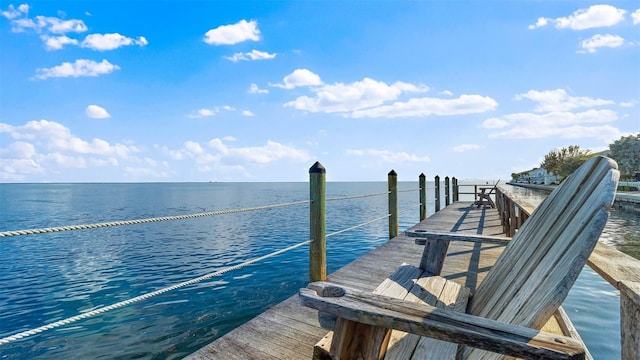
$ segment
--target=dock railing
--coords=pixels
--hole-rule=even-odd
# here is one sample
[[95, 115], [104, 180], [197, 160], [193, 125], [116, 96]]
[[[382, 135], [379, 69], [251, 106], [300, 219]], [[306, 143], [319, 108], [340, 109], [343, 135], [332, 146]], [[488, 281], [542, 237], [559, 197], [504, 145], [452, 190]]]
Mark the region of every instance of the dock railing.
[[[634, 258], [621, 252], [614, 248], [599, 241], [587, 262], [591, 268], [620, 292], [620, 302], [621, 356], [622, 360], [640, 359], [640, 260]], [[500, 214], [504, 232], [509, 236], [513, 236], [535, 209], [536, 207], [502, 186], [498, 186], [496, 192], [496, 206]]]

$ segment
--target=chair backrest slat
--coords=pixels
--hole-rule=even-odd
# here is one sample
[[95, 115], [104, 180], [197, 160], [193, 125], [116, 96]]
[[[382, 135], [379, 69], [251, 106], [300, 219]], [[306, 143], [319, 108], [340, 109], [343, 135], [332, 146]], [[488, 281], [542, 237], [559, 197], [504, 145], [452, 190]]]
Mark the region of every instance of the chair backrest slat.
[[510, 242], [476, 291], [470, 309], [470, 314], [514, 324], [540, 329], [563, 301], [596, 244], [608, 217], [608, 210], [613, 201], [618, 179], [617, 163], [601, 155], [590, 159], [570, 176], [537, 208]]

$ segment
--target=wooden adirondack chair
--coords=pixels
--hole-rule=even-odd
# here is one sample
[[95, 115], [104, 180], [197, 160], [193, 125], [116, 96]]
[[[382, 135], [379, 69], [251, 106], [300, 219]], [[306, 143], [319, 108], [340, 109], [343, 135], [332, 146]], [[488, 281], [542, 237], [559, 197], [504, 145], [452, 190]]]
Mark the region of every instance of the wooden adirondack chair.
[[[580, 343], [570, 338], [543, 333], [539, 330], [562, 303], [594, 247], [608, 218], [608, 210], [613, 202], [618, 179], [617, 163], [605, 157], [599, 156], [590, 159], [543, 201], [512, 239], [478, 288], [472, 291], [435, 274], [441, 268], [423, 260], [438, 261], [428, 249], [447, 247], [450, 240], [477, 241], [496, 240], [481, 236], [455, 236], [451, 234], [410, 233], [406, 235], [427, 239], [421, 268], [403, 265], [371, 294], [328, 282], [311, 283], [308, 288], [301, 289], [299, 294], [302, 304], [338, 316], [330, 348], [313, 356], [336, 359], [361, 358], [382, 359], [386, 355], [402, 353], [398, 358], [429, 358], [438, 359], [451, 358], [484, 359], [502, 358], [502, 354], [531, 359], [584, 359], [585, 350]], [[387, 350], [391, 337], [389, 328], [410, 333], [412, 348], [395, 346]]]
[[[494, 202], [491, 198], [491, 196], [497, 188], [497, 186], [500, 181], [501, 180], [498, 180], [493, 187], [489, 188], [485, 187], [481, 188], [479, 193], [476, 194], [478, 198], [474, 203], [479, 208], [482, 206], [488, 205], [492, 208], [496, 207]], [[486, 191], [489, 190], [489, 192]]]

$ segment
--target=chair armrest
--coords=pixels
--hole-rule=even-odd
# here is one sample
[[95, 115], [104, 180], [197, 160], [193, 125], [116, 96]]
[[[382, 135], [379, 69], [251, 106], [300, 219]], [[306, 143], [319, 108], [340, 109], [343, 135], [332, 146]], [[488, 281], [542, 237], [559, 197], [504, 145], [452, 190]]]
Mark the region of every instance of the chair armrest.
[[508, 243], [512, 238], [507, 237], [480, 235], [467, 234], [445, 233], [430, 232], [423, 230], [415, 230], [413, 231], [405, 231], [405, 236], [416, 238], [414, 242], [418, 245], [424, 245], [426, 239], [437, 240], [459, 241], [476, 242], [482, 242], [504, 244]]
[[574, 339], [545, 333], [525, 327], [508, 324], [471, 315], [438, 308], [424, 304], [420, 304], [350, 288], [327, 282], [310, 283], [310, 288], [300, 288], [299, 299], [303, 305], [350, 320], [366, 324], [398, 330], [512, 356], [528, 359], [584, 359], [585, 351], [581, 344]]

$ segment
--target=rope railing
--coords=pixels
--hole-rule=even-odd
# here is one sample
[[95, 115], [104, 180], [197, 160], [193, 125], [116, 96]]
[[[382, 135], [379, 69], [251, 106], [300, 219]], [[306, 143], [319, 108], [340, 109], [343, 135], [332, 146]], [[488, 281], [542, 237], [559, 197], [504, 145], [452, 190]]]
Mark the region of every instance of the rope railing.
[[[17, 230], [13, 230], [0, 232], [0, 237], [7, 237], [47, 233], [81, 230], [120, 226], [140, 224], [157, 222], [179, 220], [232, 214], [277, 208], [282, 207], [306, 204], [310, 202], [309, 200], [298, 201], [271, 205], [260, 206], [247, 208], [233, 209], [199, 213], [180, 215], [116, 221], [99, 223], [76, 225], [54, 227]], [[347, 200], [388, 195], [389, 191], [385, 192], [341, 197], [327, 198], [326, 201], [332, 201]], [[399, 191], [400, 192], [419, 191], [412, 189]]]
[[383, 220], [389, 218], [390, 214], [389, 214], [382, 216], [358, 225], [353, 226], [342, 230], [337, 231], [327, 234], [326, 235], [327, 238], [333, 236], [341, 234], [361, 227], [368, 225], [377, 221]]
[[181, 215], [128, 220], [89, 224], [45, 228], [8, 231], [0, 232], [0, 237], [5, 237], [56, 232], [91, 229], [118, 226], [139, 224], [157, 222], [188, 219], [231, 214], [254, 211], [270, 209], [296, 205], [306, 204], [311, 201], [308, 200], [285, 203], [245, 208], [224, 210]]
[[[190, 285], [221, 275], [230, 271], [237, 270], [257, 262], [279, 255], [297, 248], [304, 245], [312, 243], [313, 238], [260, 257], [254, 258], [236, 265], [230, 266], [214, 272], [186, 281], [176, 284], [148, 293], [107, 306], [102, 307], [84, 313], [28, 330], [11, 335], [0, 339], [0, 346], [11, 342], [21, 340], [31, 336], [81, 320], [85, 319], [147, 299], [174, 290]], [[327, 234], [326, 237], [334, 236], [363, 227], [375, 222], [388, 218], [391, 215], [387, 215], [376, 218], [357, 225]]]
[[332, 201], [345, 200], [363, 198], [369, 197], [373, 197], [386, 195], [390, 194], [388, 190], [387, 192], [359, 195], [340, 197], [328, 198], [327, 197], [325, 201]]

